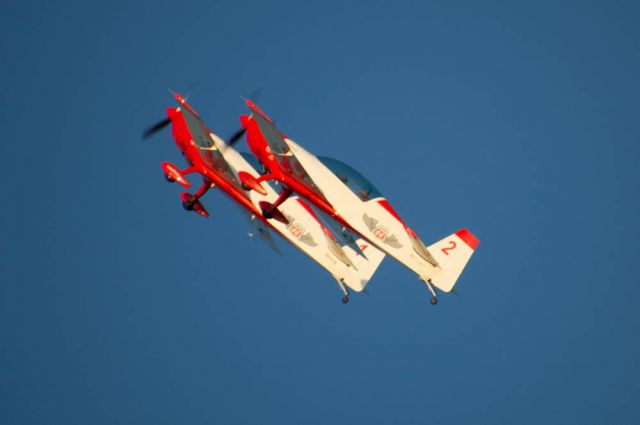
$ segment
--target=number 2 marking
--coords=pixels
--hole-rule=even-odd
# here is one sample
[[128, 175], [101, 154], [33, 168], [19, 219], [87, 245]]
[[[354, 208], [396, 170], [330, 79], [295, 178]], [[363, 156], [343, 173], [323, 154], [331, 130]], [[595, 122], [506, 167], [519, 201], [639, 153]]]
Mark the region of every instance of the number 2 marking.
[[454, 240], [450, 240], [449, 243], [450, 246], [445, 247], [440, 250], [446, 255], [449, 255], [448, 251], [453, 250], [457, 246], [455, 241]]

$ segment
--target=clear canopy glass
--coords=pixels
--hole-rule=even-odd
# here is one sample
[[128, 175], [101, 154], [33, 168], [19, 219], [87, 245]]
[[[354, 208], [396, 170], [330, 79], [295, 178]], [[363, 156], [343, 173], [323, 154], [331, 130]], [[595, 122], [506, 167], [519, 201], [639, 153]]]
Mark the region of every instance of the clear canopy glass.
[[350, 166], [338, 160], [326, 157], [318, 157], [319, 160], [328, 168], [355, 194], [363, 201], [367, 201], [374, 198], [382, 197], [382, 195], [375, 187], [372, 183]]

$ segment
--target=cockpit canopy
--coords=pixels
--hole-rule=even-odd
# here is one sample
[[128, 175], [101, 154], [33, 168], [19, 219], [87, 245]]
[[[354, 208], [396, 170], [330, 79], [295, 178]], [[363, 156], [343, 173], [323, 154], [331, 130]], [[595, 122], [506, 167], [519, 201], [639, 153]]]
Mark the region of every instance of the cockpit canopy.
[[375, 198], [382, 197], [382, 195], [374, 186], [374, 185], [363, 176], [348, 165], [338, 160], [326, 157], [318, 157], [318, 159], [338, 177], [347, 187], [363, 201], [367, 201]]

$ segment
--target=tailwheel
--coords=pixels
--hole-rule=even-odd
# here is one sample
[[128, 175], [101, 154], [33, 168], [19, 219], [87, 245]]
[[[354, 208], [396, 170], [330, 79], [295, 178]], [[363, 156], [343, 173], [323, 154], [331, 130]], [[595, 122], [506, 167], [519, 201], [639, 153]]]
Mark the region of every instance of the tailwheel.
[[344, 280], [345, 279], [341, 278], [337, 282], [339, 287], [343, 294], [341, 301], [343, 304], [347, 304], [349, 301], [349, 291], [347, 287], [345, 285]]
[[435, 290], [433, 286], [433, 281], [432, 283], [431, 279], [427, 279], [429, 280], [424, 280], [428, 288], [432, 295], [431, 301], [430, 301], [432, 305], [436, 305], [438, 302], [437, 295]]

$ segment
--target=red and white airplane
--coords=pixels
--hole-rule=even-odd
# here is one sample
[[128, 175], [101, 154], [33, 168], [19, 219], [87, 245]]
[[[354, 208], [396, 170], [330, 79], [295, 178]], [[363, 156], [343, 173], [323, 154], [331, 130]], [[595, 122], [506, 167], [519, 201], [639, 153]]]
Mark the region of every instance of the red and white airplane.
[[349, 302], [349, 288], [357, 292], [362, 292], [384, 257], [384, 253], [359, 237], [348, 241], [334, 235], [327, 226], [331, 224], [330, 220], [322, 219], [304, 200], [292, 195], [280, 204], [277, 218], [263, 216], [260, 206], [260, 202], [276, 202], [279, 196], [275, 189], [267, 184], [260, 186], [257, 191], [248, 192], [241, 183], [238, 174], [257, 175], [258, 171], [249, 163], [256, 160], [248, 154], [244, 157], [232, 148], [228, 147], [223, 140], [206, 127], [197, 112], [178, 94], [173, 94], [179, 106], [166, 109], [167, 117], [145, 131], [143, 138], [148, 137], [170, 124], [175, 142], [189, 165], [183, 170], [168, 162], [162, 162], [162, 168], [167, 180], [189, 188], [188, 175], [199, 174], [203, 183], [195, 194], [181, 192], [183, 207], [204, 217], [209, 215], [200, 198], [211, 188], [217, 186], [240, 206], [254, 229], [251, 234], [265, 241], [270, 247], [279, 252], [269, 231], [270, 227], [327, 270], [336, 280], [343, 293], [343, 303]]
[[252, 113], [241, 116], [242, 129], [230, 139], [230, 146], [245, 134], [249, 148], [262, 164], [265, 172], [261, 175], [244, 173], [240, 175], [243, 186], [259, 192], [262, 188], [262, 183], [275, 180], [282, 184], [283, 188], [276, 202], [262, 201], [259, 205], [266, 217], [281, 217], [280, 208], [293, 193], [299, 195], [344, 226], [345, 230], [350, 229], [416, 273], [432, 293], [431, 304], [437, 304], [437, 294], [434, 287], [444, 292], [451, 292], [464, 268], [480, 241], [469, 231], [462, 229], [427, 247], [370, 182], [346, 164], [327, 158], [319, 158], [309, 153], [278, 130], [271, 119], [250, 100], [245, 100]]

